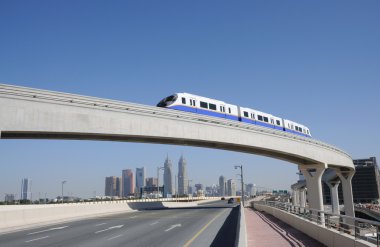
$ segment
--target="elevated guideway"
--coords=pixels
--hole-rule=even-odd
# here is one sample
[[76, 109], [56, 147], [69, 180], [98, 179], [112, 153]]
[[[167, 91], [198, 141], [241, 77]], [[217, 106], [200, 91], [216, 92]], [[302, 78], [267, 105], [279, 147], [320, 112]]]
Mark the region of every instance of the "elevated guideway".
[[161, 108], [137, 104], [57, 92], [0, 84], [0, 129], [1, 139], [62, 139], [120, 141], [155, 143], [185, 145], [221, 149], [261, 155], [283, 160], [296, 164], [305, 175], [308, 191], [309, 206], [318, 210], [323, 210], [321, 176], [326, 168], [334, 168], [342, 181], [346, 214], [353, 215], [351, 180], [355, 170], [351, 157], [345, 152], [334, 146], [320, 141], [266, 128], [239, 122]]

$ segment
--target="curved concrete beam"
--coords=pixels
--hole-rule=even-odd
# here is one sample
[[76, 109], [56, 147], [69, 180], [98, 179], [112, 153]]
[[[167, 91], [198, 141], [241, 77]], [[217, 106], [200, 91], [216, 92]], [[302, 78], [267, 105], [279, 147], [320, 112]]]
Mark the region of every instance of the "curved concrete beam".
[[331, 145], [316, 140], [266, 128], [238, 122], [150, 106], [63, 93], [53, 92], [8, 85], [0, 84], [0, 128], [1, 138], [44, 139], [66, 139], [141, 142], [184, 145], [213, 148], [262, 155], [291, 162], [300, 165], [323, 164], [336, 167], [343, 167], [353, 170], [354, 166], [351, 158], [347, 153]]

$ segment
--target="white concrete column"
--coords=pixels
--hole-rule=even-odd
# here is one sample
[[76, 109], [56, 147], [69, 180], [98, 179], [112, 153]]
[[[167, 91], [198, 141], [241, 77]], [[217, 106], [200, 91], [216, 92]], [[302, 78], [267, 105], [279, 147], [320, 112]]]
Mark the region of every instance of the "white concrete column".
[[[302, 173], [306, 179], [308, 194], [307, 196], [309, 204], [309, 209], [313, 209], [317, 210], [322, 211], [324, 210], [323, 201], [322, 188], [322, 184], [321, 179], [324, 172], [327, 167], [327, 164], [318, 164], [314, 165], [299, 165], [299, 169]], [[324, 215], [322, 212], [319, 219], [322, 225], [324, 225]], [[318, 214], [313, 213], [314, 217], [313, 221], [316, 220]]]
[[297, 196], [296, 193], [297, 195], [295, 188], [293, 191], [292, 198], [292, 202], [293, 206], [296, 206], [296, 199], [297, 201], [296, 196]]
[[340, 181], [329, 181], [331, 182], [327, 182], [327, 186], [328, 185], [330, 189], [331, 199], [332, 213], [335, 214], [340, 214], [339, 205], [338, 186], [339, 188]]
[[301, 207], [305, 208], [306, 206], [306, 187], [302, 188], [300, 190], [300, 207]]
[[336, 172], [340, 179], [342, 184], [343, 195], [344, 205], [345, 215], [353, 217], [355, 217], [352, 188], [352, 177], [354, 176], [355, 172], [354, 170], [346, 171], [342, 171], [337, 169]]

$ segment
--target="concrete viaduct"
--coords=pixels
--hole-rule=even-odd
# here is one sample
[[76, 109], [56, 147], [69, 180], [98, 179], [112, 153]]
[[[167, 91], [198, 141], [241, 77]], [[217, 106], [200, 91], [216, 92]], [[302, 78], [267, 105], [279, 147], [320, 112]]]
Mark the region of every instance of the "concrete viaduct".
[[[307, 194], [310, 208], [323, 211], [322, 187], [321, 178], [326, 168], [333, 168], [343, 187], [345, 215], [354, 216], [354, 212], [351, 181], [355, 171], [352, 159], [348, 154], [334, 146], [312, 139], [270, 129], [238, 122], [156, 107], [118, 101], [22, 87], [4, 84], [0, 84], [0, 139], [59, 139], [139, 142], [184, 145], [221, 149], [267, 156], [297, 164], [306, 179]], [[306, 196], [301, 193], [301, 203], [301, 207], [306, 205]], [[270, 175], [274, 179], [282, 174], [274, 173]]]

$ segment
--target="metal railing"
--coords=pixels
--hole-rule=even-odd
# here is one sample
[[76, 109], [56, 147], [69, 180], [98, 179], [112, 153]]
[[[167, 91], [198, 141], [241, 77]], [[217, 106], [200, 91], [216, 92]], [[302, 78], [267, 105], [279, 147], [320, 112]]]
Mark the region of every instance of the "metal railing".
[[282, 210], [302, 218], [309, 221], [325, 227], [329, 229], [333, 229], [338, 231], [342, 234], [347, 234], [353, 236], [357, 240], [361, 240], [380, 246], [380, 222], [368, 220], [360, 218], [337, 214], [329, 212], [295, 206], [290, 203], [286, 203], [273, 201], [256, 201], [251, 203], [252, 207], [256, 204], [260, 205], [264, 205]]

